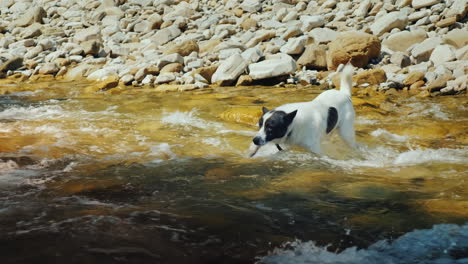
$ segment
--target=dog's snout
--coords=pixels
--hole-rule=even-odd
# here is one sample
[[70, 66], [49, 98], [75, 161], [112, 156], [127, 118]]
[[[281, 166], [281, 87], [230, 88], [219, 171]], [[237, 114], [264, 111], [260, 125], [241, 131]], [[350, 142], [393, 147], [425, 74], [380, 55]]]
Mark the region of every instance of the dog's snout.
[[263, 144], [262, 143], [262, 141], [261, 137], [256, 136], [256, 137], [253, 138], [253, 143], [258, 146], [259, 145]]

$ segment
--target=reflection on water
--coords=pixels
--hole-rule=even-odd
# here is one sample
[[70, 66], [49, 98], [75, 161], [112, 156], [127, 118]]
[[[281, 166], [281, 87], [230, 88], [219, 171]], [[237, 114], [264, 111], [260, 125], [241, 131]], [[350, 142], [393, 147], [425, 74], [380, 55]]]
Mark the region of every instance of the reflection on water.
[[[145, 262], [180, 263], [253, 263], [258, 256], [265, 263], [418, 263], [410, 259], [399, 259], [407, 244], [414, 252], [438, 257], [420, 260], [429, 262], [439, 258], [466, 262], [466, 223], [468, 218], [467, 167], [468, 149], [466, 100], [462, 97], [443, 97], [419, 101], [409, 98], [394, 99], [377, 96], [370, 98], [353, 98], [358, 118], [356, 124], [359, 150], [350, 150], [334, 135], [324, 145], [325, 155], [319, 157], [295, 148], [280, 152], [273, 145], [262, 148], [254, 159], [246, 158], [261, 105], [272, 107], [285, 103], [314, 98], [320, 91], [312, 89], [256, 88], [235, 88], [206, 90], [183, 93], [161, 93], [135, 89], [113, 94], [88, 94], [79, 92], [86, 84], [73, 84], [59, 83], [16, 86], [18, 92], [0, 98], [0, 253], [7, 263], [61, 262], [85, 263]], [[436, 235], [440, 241], [411, 248], [413, 244]], [[303, 240], [284, 247], [279, 246], [296, 239]], [[448, 241], [458, 245], [446, 252]], [[463, 225], [435, 225], [447, 223]]]

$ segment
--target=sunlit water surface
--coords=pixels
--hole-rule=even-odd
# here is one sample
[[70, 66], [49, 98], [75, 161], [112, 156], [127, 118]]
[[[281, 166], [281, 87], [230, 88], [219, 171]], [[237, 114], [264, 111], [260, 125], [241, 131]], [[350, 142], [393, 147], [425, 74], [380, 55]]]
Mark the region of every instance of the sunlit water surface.
[[5, 94], [0, 96], [0, 253], [3, 263], [250, 263], [255, 261], [269, 263], [468, 263], [468, 146], [468, 104], [465, 96], [427, 99], [374, 97], [353, 99], [357, 111], [356, 130], [359, 150], [350, 150], [335, 134], [323, 144], [324, 155], [316, 156], [295, 148], [280, 152], [273, 146], [265, 146], [253, 160], [247, 157], [252, 136], [255, 132], [256, 115], [263, 105], [271, 107], [286, 103], [313, 99], [320, 91], [315, 89], [273, 88], [228, 88], [179, 93], [157, 93], [149, 89], [118, 90], [93, 94], [80, 93], [86, 84], [56, 82], [30, 85], [0, 87]]

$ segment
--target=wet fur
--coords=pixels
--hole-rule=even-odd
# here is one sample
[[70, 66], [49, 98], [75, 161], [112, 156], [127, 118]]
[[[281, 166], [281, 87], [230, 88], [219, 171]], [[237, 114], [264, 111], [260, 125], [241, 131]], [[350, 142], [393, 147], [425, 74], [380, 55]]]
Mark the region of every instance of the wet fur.
[[341, 90], [329, 90], [322, 93], [312, 101], [288, 104], [283, 105], [271, 110], [264, 108], [264, 113], [259, 122], [259, 130], [257, 134], [254, 138], [254, 145], [261, 146], [269, 142], [277, 144], [278, 147], [283, 144], [292, 145], [298, 145], [316, 154], [320, 154], [320, 144], [323, 139], [334, 130], [338, 130], [340, 136], [350, 147], [355, 147], [355, 137], [354, 124], [355, 112], [351, 101], [352, 75], [353, 70], [352, 66], [348, 65], [344, 67], [341, 79]]

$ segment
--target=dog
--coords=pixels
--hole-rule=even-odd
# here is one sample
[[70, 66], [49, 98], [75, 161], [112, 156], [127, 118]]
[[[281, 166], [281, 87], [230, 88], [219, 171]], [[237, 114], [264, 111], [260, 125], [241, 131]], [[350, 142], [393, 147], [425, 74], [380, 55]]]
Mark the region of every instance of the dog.
[[275, 144], [280, 152], [282, 149], [280, 144], [295, 145], [301, 146], [307, 150], [316, 154], [320, 154], [320, 143], [325, 137], [335, 130], [338, 130], [340, 137], [352, 148], [356, 147], [354, 126], [355, 112], [351, 100], [352, 84], [353, 66], [348, 63], [345, 67], [342, 66], [341, 84], [340, 90], [333, 89], [323, 92], [312, 101], [286, 104], [270, 110], [265, 107], [262, 108], [263, 114], [258, 122], [259, 130], [253, 139], [253, 143], [256, 147], [249, 157], [253, 157], [261, 147], [270, 142]]

